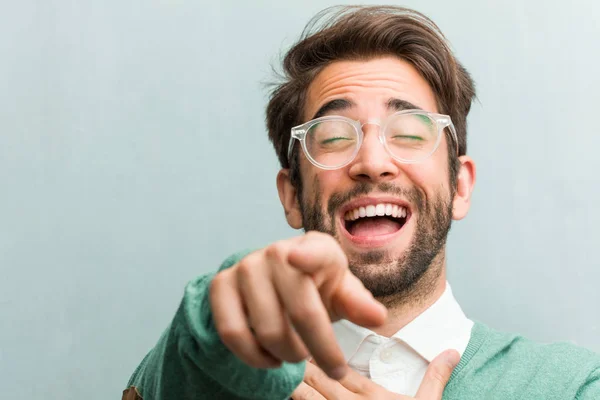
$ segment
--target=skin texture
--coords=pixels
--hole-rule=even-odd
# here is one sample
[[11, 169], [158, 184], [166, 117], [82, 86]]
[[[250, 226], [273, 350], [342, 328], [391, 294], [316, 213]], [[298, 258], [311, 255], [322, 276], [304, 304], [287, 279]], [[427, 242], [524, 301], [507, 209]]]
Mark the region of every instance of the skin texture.
[[[311, 357], [330, 378], [342, 379], [349, 371], [333, 333], [331, 322], [343, 318], [372, 329], [382, 335], [391, 336], [437, 300], [445, 289], [445, 237], [451, 221], [461, 219], [467, 214], [475, 178], [475, 164], [468, 156], [461, 156], [456, 190], [450, 188], [446, 134], [433, 156], [418, 164], [402, 164], [391, 158], [379, 141], [377, 125], [364, 125], [364, 143], [356, 158], [347, 166], [337, 170], [322, 170], [311, 164], [301, 152], [299, 158], [303, 192], [299, 194], [291, 183], [289, 170], [282, 169], [277, 176], [277, 188], [290, 227], [310, 231], [305, 235], [277, 242], [247, 256], [233, 267], [217, 274], [211, 285], [210, 298], [215, 326], [224, 344], [243, 361], [258, 368], [277, 367], [282, 361], [295, 362]], [[383, 57], [365, 61], [337, 61], [324, 68], [310, 85], [304, 115], [307, 122], [327, 101], [345, 99], [352, 103], [352, 107], [330, 112], [361, 121], [384, 118], [395, 111], [388, 106], [390, 98], [404, 100], [426, 111], [438, 112], [434, 94], [427, 83], [409, 63], [393, 57]], [[360, 243], [343, 233], [341, 210], [347, 202], [357, 198], [380, 199], [383, 195], [388, 200], [401, 201], [408, 205], [411, 215], [399, 233], [380, 238], [368, 238]], [[398, 397], [373, 384], [364, 386], [380, 396], [356, 398], [383, 398], [384, 393]], [[432, 362], [434, 379], [445, 382]], [[380, 286], [385, 281], [405, 282], [398, 286]], [[417, 398], [441, 398], [437, 393]], [[330, 390], [322, 385], [312, 390]], [[427, 256], [409, 257], [420, 252]]]

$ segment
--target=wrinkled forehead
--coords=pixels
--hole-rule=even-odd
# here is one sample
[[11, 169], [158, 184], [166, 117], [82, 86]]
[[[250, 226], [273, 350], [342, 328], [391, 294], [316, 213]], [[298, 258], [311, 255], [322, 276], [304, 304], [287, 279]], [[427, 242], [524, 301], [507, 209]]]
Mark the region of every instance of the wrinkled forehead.
[[424, 110], [432, 112], [438, 112], [436, 99], [432, 89], [426, 81], [412, 64], [399, 58], [391, 56], [363, 60], [346, 60], [336, 61], [323, 68], [309, 85], [303, 115], [303, 122], [325, 115], [322, 111], [322, 107], [339, 99], [346, 100], [348, 107], [334, 107], [330, 111], [336, 114], [362, 119], [381, 118], [383, 113], [394, 111], [389, 107], [391, 100], [396, 99]]

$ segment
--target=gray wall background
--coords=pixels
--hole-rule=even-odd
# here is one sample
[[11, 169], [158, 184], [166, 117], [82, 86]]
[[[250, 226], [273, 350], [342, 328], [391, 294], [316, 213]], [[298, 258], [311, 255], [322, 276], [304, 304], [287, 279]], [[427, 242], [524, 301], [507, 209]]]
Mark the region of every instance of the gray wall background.
[[[267, 91], [260, 84], [272, 78], [269, 65], [296, 39], [308, 18], [331, 3], [322, 0], [201, 2], [188, 0], [117, 1], [24, 0], [17, 2], [1, 1], [0, 30], [0, 397], [7, 399], [118, 399], [130, 374], [169, 323], [188, 279], [216, 268], [227, 255], [240, 248], [257, 247], [298, 233], [287, 228], [274, 186], [278, 164], [266, 136], [263, 122]], [[404, 1], [427, 14], [438, 23], [478, 84], [479, 99], [470, 116], [470, 153], [478, 163], [478, 181], [469, 218], [454, 225], [449, 244], [449, 280], [467, 315], [499, 329], [519, 332], [541, 341], [568, 340], [600, 352], [599, 269], [597, 258], [600, 218], [598, 107], [600, 100], [599, 62], [600, 2], [593, 0], [549, 1]]]

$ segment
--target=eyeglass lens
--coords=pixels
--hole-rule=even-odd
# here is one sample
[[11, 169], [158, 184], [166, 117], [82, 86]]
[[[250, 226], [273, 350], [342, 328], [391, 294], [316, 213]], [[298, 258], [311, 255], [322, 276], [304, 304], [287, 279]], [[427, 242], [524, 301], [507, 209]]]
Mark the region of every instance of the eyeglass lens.
[[[384, 135], [388, 150], [393, 156], [402, 160], [414, 162], [424, 159], [434, 150], [438, 137], [438, 130], [435, 120], [425, 114], [401, 114], [392, 117], [387, 122]], [[354, 125], [347, 121], [341, 120], [326, 120], [315, 124], [307, 131], [305, 139], [306, 150], [310, 158], [322, 165], [332, 167], [343, 165], [356, 155], [359, 145], [359, 135]]]

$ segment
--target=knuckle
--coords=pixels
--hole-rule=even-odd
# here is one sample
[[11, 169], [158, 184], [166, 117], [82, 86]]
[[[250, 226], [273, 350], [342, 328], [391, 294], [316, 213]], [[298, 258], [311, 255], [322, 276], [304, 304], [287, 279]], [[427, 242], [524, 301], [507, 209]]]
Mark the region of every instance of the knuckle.
[[251, 349], [245, 348], [244, 350], [234, 351], [232, 349], [232, 353], [243, 362], [248, 365], [254, 368], [265, 369], [273, 366], [271, 362], [263, 356], [261, 355], [260, 351], [256, 348]]
[[323, 373], [320, 369], [309, 375], [305, 376], [304, 381], [310, 386], [315, 387], [322, 386], [322, 384], [326, 382], [328, 378], [324, 372]]
[[290, 318], [295, 322], [304, 322], [304, 323], [318, 320], [321, 314], [319, 309], [317, 306], [309, 304], [301, 304], [295, 307], [294, 307], [288, 311]]
[[266, 346], [271, 346], [280, 342], [283, 336], [280, 330], [271, 328], [256, 328], [255, 331], [255, 336], [258, 342]]
[[311, 391], [307, 391], [304, 393], [304, 397], [302, 397], [302, 399], [307, 400], [318, 400], [323, 397], [319, 395], [313, 390], [309, 390]]
[[440, 366], [435, 366], [434, 368], [430, 368], [427, 373], [428, 377], [429, 380], [433, 381], [442, 385], [445, 385], [446, 382], [449, 377], [449, 375], [446, 370], [446, 369]]
[[352, 383], [355, 387], [355, 391], [359, 393], [367, 393], [372, 392], [375, 390], [372, 384], [372, 381], [368, 380], [369, 381], [357, 380]]
[[274, 366], [268, 361], [262, 357], [258, 356], [253, 356], [255, 357], [248, 357], [247, 360], [242, 360], [244, 361], [249, 365], [252, 367], [260, 369], [266, 369]]
[[283, 241], [280, 241], [273, 243], [265, 248], [265, 254], [267, 258], [279, 261], [284, 259], [287, 253], [287, 249]]
[[242, 259], [238, 264], [236, 270], [237, 273], [239, 278], [245, 278], [250, 277], [254, 269], [253, 264], [250, 260], [246, 259]]
[[220, 291], [227, 282], [227, 271], [223, 271], [216, 274], [211, 281], [209, 287], [209, 295], [211, 303], [217, 300], [218, 294], [219, 296]]
[[288, 352], [286, 352], [285, 356], [284, 361], [291, 363], [297, 363], [306, 360], [310, 354], [309, 353], [307, 349], [303, 346], [296, 346], [298, 347], [292, 349]]
[[237, 344], [243, 335], [245, 329], [226, 323], [222, 323], [217, 325], [217, 330], [221, 339], [223, 343], [229, 347]]
[[223, 282], [223, 278], [222, 273], [217, 273], [213, 278], [210, 283], [209, 288], [209, 292], [212, 296], [215, 291], [221, 286]]
[[249, 274], [253, 270], [255, 266], [260, 264], [261, 256], [260, 251], [256, 251], [249, 254], [242, 258], [233, 269], [237, 271], [242, 271]]

